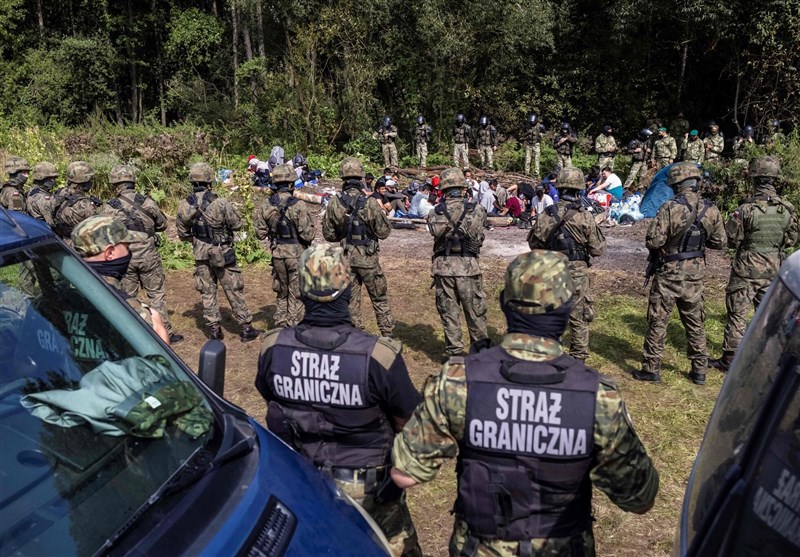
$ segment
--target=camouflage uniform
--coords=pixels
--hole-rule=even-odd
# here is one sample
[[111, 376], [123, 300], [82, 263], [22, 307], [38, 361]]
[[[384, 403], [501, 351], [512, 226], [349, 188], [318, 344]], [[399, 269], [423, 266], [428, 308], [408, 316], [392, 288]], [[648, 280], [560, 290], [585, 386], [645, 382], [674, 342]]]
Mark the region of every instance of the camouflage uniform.
[[703, 163], [705, 155], [705, 147], [703, 141], [697, 136], [691, 136], [687, 144], [684, 156], [685, 161], [699, 164]]
[[[460, 315], [463, 308], [471, 343], [475, 347], [486, 343], [488, 336], [486, 317], [487, 307], [478, 257], [483, 241], [487, 215], [485, 208], [477, 204], [468, 204], [462, 193], [467, 184], [460, 170], [452, 168], [442, 171], [440, 188], [445, 192], [445, 199], [428, 214], [428, 230], [434, 238], [434, 250], [431, 273], [434, 279], [436, 304], [443, 326], [447, 355], [458, 355], [464, 352]], [[452, 190], [456, 189], [463, 190], [454, 196]]]
[[638, 137], [629, 142], [628, 151], [632, 158], [632, 164], [627, 178], [624, 184], [624, 189], [629, 190], [633, 185], [639, 175], [643, 170], [650, 156], [650, 146], [649, 141], [640, 139], [642, 137]]
[[378, 131], [379, 135], [384, 162], [384, 166], [395, 168], [398, 166], [398, 156], [396, 144], [397, 132], [397, 126], [391, 125], [387, 127], [383, 127]]
[[678, 153], [676, 143], [674, 138], [668, 135], [665, 135], [654, 142], [652, 154], [658, 169], [664, 168], [676, 160]]
[[[393, 459], [393, 478], [402, 473], [417, 482], [427, 482], [434, 479], [445, 460], [457, 457], [463, 464], [473, 418], [467, 415], [470, 385], [468, 378], [469, 359], [451, 358], [438, 375], [430, 378], [424, 389], [423, 400], [394, 442]], [[659, 487], [658, 473], [632, 426], [624, 403], [614, 384], [601, 377], [594, 396], [593, 420], [590, 465], [586, 468], [585, 479], [571, 478], [577, 483], [591, 482], [624, 511], [643, 513], [652, 505]], [[512, 310], [522, 313], [548, 313], [563, 305], [569, 298], [571, 287], [566, 270], [566, 258], [553, 252], [537, 251], [519, 256], [508, 268], [503, 298]], [[590, 525], [580, 533], [569, 537], [546, 536], [513, 541], [471, 534], [466, 517], [457, 499], [455, 523], [449, 546], [450, 556], [471, 555], [505, 557], [528, 555], [532, 557], [595, 555], [590, 513], [580, 518]], [[508, 333], [503, 338], [498, 356], [507, 364], [520, 363], [518, 374], [538, 373], [522, 367], [531, 364], [565, 361], [558, 340], [519, 333]], [[532, 457], [518, 449], [509, 455], [488, 449], [489, 458], [504, 456], [518, 464], [531, 481], [547, 479], [549, 463], [546, 458]], [[568, 513], [581, 494], [568, 491], [559, 491], [559, 499], [565, 503], [554, 513]], [[533, 517], [545, 517], [525, 509], [526, 501], [507, 502], [524, 512], [514, 515], [514, 520], [525, 520], [528, 512]], [[543, 506], [555, 504], [536, 493], [529, 498]], [[465, 467], [458, 466], [459, 491], [465, 479]], [[491, 462], [485, 465], [487, 481], [492, 477]], [[516, 300], [527, 305], [521, 307], [508, 304]], [[582, 374], [574, 369], [564, 374]], [[563, 412], [568, 413], [576, 409], [564, 407]], [[492, 508], [487, 508], [485, 512], [491, 518]]]
[[598, 165], [601, 169], [607, 166], [613, 171], [617, 148], [616, 142], [614, 136], [602, 133], [596, 137], [594, 144], [595, 151], [598, 155]]
[[58, 175], [57, 169], [52, 163], [46, 162], [41, 162], [34, 166], [33, 173], [34, 186], [28, 193], [26, 203], [26, 209], [29, 215], [45, 222], [52, 227], [54, 226], [53, 214], [54, 210], [55, 198], [52, 192], [55, 185], [55, 179]]
[[670, 123], [669, 127], [669, 131], [672, 136], [675, 137], [678, 145], [678, 156], [675, 160], [683, 160], [685, 151], [687, 146], [687, 135], [690, 130], [690, 125], [687, 119], [680, 113], [677, 118]]
[[[723, 249], [727, 240], [720, 211], [709, 201], [705, 200], [695, 191], [700, 177], [699, 171], [694, 163], [682, 162], [671, 166], [667, 183], [679, 189], [679, 195], [663, 204], [650, 224], [646, 235], [646, 247], [650, 250], [657, 251], [662, 261], [655, 269], [649, 296], [648, 327], [643, 346], [642, 373], [634, 372], [634, 377], [645, 380], [659, 380], [660, 366], [666, 340], [668, 321], [676, 304], [686, 331], [688, 354], [692, 368], [691, 377], [695, 383], [702, 384], [705, 379], [708, 356], [706, 348], [705, 318], [703, 293], [704, 289], [705, 263], [704, 248]], [[700, 222], [704, 239], [695, 252], [701, 255], [680, 260], [683, 249], [680, 244], [690, 245], [685, 238], [696, 219]]]
[[[593, 215], [578, 204], [573, 197], [562, 195], [561, 199], [538, 218], [528, 234], [527, 241], [531, 249], [552, 249], [563, 252], [572, 258], [569, 263], [574, 289], [573, 305], [570, 317], [570, 355], [584, 361], [589, 357], [589, 323], [594, 319], [594, 314], [590, 275], [588, 271], [590, 258], [602, 256], [606, 247], [606, 241], [601, 229], [597, 225]], [[585, 189], [585, 184], [582, 172], [575, 168], [568, 168], [561, 171], [557, 180], [558, 188]], [[571, 238], [564, 240], [576, 247], [570, 256], [569, 249], [559, 243], [559, 222], [563, 222], [563, 227]]]
[[575, 143], [577, 143], [577, 137], [570, 130], [565, 134], [557, 135], [554, 139], [554, 147], [558, 156], [559, 166], [562, 169], [569, 167], [572, 167], [571, 158]]
[[56, 199], [54, 205], [54, 231], [67, 243], [71, 243], [71, 231], [82, 221], [97, 214], [103, 202], [97, 197], [87, 195], [93, 184], [94, 170], [89, 164], [83, 161], [76, 161], [69, 165], [66, 172], [67, 186], [56, 192]]
[[[342, 163], [341, 177], [351, 182], [345, 182], [344, 189], [338, 196], [332, 197], [323, 218], [323, 236], [327, 242], [340, 242], [350, 263], [352, 278], [352, 293], [350, 308], [353, 326], [364, 329], [361, 307], [361, 286], [365, 286], [375, 311], [378, 328], [383, 336], [392, 336], [394, 325], [388, 301], [388, 284], [380, 266], [379, 253], [379, 241], [387, 238], [391, 231], [391, 225], [376, 199], [371, 197], [365, 199], [364, 206], [356, 210], [363, 185], [360, 181], [364, 175], [363, 167], [358, 159], [346, 158]], [[348, 209], [348, 205], [353, 207], [353, 221], [358, 220], [364, 225], [365, 237], [358, 239], [352, 237]], [[354, 245], [354, 240], [365, 245]]]
[[146, 240], [129, 245], [132, 257], [127, 273], [122, 280], [121, 287], [130, 297], [136, 297], [140, 287], [145, 291], [151, 307], [160, 313], [169, 334], [173, 334], [173, 328], [169, 320], [165, 295], [165, 274], [157, 246], [158, 239], [156, 233], [166, 230], [167, 220], [165, 215], [154, 200], [148, 196], [137, 193], [134, 188], [135, 179], [132, 168], [125, 166], [117, 166], [111, 170], [109, 177], [110, 183], [116, 186], [116, 197], [107, 202], [100, 213], [122, 221], [129, 230], [143, 232], [147, 235]]
[[479, 127], [477, 134], [477, 145], [481, 159], [481, 164], [483, 168], [493, 169], [493, 153], [497, 146], [497, 130], [493, 125], [487, 124]]
[[705, 146], [705, 157], [706, 161], [714, 161], [719, 159], [724, 149], [724, 140], [721, 134], [717, 131], [712, 130], [711, 134], [705, 138], [704, 144]]
[[31, 169], [27, 161], [21, 157], [13, 156], [9, 156], [5, 163], [5, 170], [8, 175], [8, 180], [0, 186], [0, 206], [10, 210], [22, 212], [26, 212], [26, 201], [23, 187], [28, 178], [28, 173]]
[[420, 168], [426, 168], [426, 161], [428, 150], [427, 144], [431, 140], [432, 132], [431, 126], [425, 123], [422, 123], [417, 126], [415, 130], [415, 134], [416, 154], [418, 158]]
[[[253, 217], [257, 236], [261, 241], [269, 240], [272, 254], [272, 263], [273, 289], [276, 293], [276, 308], [273, 318], [275, 328], [294, 327], [302, 320], [303, 306], [300, 297], [298, 278], [298, 266], [299, 258], [303, 250], [310, 245], [315, 235], [314, 223], [304, 202], [294, 201], [290, 180], [294, 174], [289, 165], [282, 165], [273, 170], [273, 182], [278, 191], [257, 208]], [[282, 221], [282, 210], [286, 220]]]
[[472, 129], [468, 124], [464, 123], [454, 126], [452, 133], [454, 141], [453, 161], [455, 167], [461, 167], [465, 168], [469, 166], [469, 155], [468, 151], [469, 147], [469, 143], [472, 135]]
[[525, 158], [525, 173], [531, 176], [531, 160], [533, 157], [533, 165], [534, 171], [533, 175], [538, 179], [540, 175], [541, 137], [542, 130], [542, 126], [539, 122], [527, 125], [524, 132]]

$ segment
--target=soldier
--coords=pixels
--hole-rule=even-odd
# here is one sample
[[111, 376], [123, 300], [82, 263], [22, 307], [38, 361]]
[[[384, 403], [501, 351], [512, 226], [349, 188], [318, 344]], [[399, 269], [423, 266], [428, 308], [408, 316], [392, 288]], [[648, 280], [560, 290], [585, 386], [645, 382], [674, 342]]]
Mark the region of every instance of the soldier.
[[116, 188], [116, 197], [112, 199], [103, 207], [102, 214], [106, 215], [123, 222], [129, 231], [145, 233], [146, 240], [129, 244], [132, 258], [120, 287], [132, 298], [136, 297], [140, 286], [146, 293], [150, 307], [159, 312], [169, 335], [170, 343], [175, 344], [183, 340], [183, 335], [175, 333], [168, 317], [167, 305], [165, 299], [165, 275], [161, 259], [157, 249], [159, 240], [156, 233], [166, 230], [167, 220], [165, 215], [151, 197], [135, 192], [135, 177], [133, 168], [124, 164], [113, 167], [109, 175], [109, 183]]
[[432, 138], [432, 127], [426, 123], [424, 116], [420, 115], [417, 118], [417, 125], [415, 129], [414, 135], [416, 147], [416, 154], [418, 158], [418, 163], [420, 168], [425, 168], [428, 151], [427, 145]]
[[263, 241], [269, 239], [272, 258], [273, 289], [276, 293], [276, 309], [274, 315], [274, 326], [280, 328], [296, 326], [302, 318], [303, 308], [300, 298], [298, 278], [298, 266], [299, 258], [304, 249], [310, 246], [315, 234], [314, 222], [309, 213], [305, 204], [293, 196], [295, 174], [289, 164], [277, 166], [272, 172], [273, 182], [273, 193], [254, 213], [254, 223], [257, 237]]
[[605, 237], [597, 225], [593, 215], [584, 208], [579, 201], [578, 192], [585, 190], [586, 186], [583, 173], [578, 168], [568, 167], [560, 171], [557, 182], [559, 201], [553, 205], [547, 207], [544, 214], [539, 216], [528, 235], [527, 240], [531, 249], [545, 249], [562, 252], [568, 257], [574, 292], [571, 313], [569, 317], [571, 336], [569, 354], [585, 362], [589, 355], [589, 323], [593, 320], [594, 314], [589, 272], [590, 258], [602, 256], [606, 247]]
[[572, 166], [571, 162], [571, 157], [573, 152], [574, 146], [577, 142], [577, 137], [572, 132], [570, 124], [566, 122], [561, 124], [560, 135], [555, 137], [554, 141], [554, 145], [559, 161], [559, 168], [562, 169]]
[[652, 154], [658, 169], [662, 169], [674, 162], [678, 153], [675, 139], [669, 135], [668, 129], [662, 126], [659, 130], [659, 138], [654, 142]]
[[747, 314], [751, 303], [757, 308], [777, 273], [784, 258], [786, 249], [795, 246], [798, 240], [798, 217], [792, 204], [778, 196], [775, 183], [781, 178], [780, 161], [776, 158], [767, 156], [755, 159], [750, 163], [748, 174], [754, 183], [755, 193], [753, 197], [744, 200], [728, 221], [726, 227], [728, 247], [736, 251], [726, 291], [727, 320], [724, 337], [722, 357], [708, 363], [723, 372], [727, 371], [743, 337], [747, 326]]
[[442, 200], [428, 215], [428, 230], [434, 238], [434, 242], [431, 274], [434, 280], [436, 304], [443, 326], [447, 356], [462, 355], [464, 351], [460, 316], [462, 307], [466, 319], [473, 353], [490, 345], [486, 319], [487, 308], [478, 256], [484, 239], [484, 230], [487, 220], [486, 210], [478, 203], [469, 201], [465, 194], [468, 185], [461, 171], [455, 167], [442, 171], [440, 187], [443, 193]]
[[742, 130], [739, 136], [734, 139], [733, 146], [733, 150], [736, 157], [736, 161], [740, 164], [744, 164], [746, 154], [748, 147], [754, 145], [754, 138], [755, 132], [753, 126], [747, 125]]
[[122, 222], [106, 215], [99, 215], [86, 218], [74, 228], [71, 235], [72, 246], [85, 262], [114, 287], [131, 306], [155, 331], [165, 343], [170, 344], [170, 338], [160, 313], [153, 308], [131, 296], [121, 288], [121, 279], [125, 276], [132, 258], [129, 245], [146, 243], [148, 238], [145, 232], [128, 230]]
[[6, 160], [4, 167], [8, 177], [7, 181], [0, 186], [0, 207], [21, 212], [26, 212], [26, 199], [23, 188], [29, 177], [29, 173], [31, 169], [27, 160], [17, 156], [9, 156]]
[[617, 151], [616, 141], [612, 134], [613, 128], [609, 125], [605, 125], [602, 130], [602, 133], [595, 138], [594, 147], [598, 157], [597, 165], [601, 168], [608, 167], [613, 171], [613, 167]]
[[469, 144], [472, 134], [472, 128], [467, 124], [463, 114], [458, 114], [455, 121], [455, 125], [452, 131], [452, 135], [454, 140], [454, 152], [453, 154], [454, 166], [459, 167], [468, 168], [470, 163], [468, 154]]
[[624, 187], [627, 191], [632, 187], [645, 166], [650, 157], [651, 152], [650, 141], [653, 132], [647, 128], [643, 128], [639, 133], [637, 137], [628, 142], [627, 151], [632, 157], [632, 165], [625, 183]]
[[340, 242], [349, 261], [351, 272], [352, 295], [350, 303], [350, 310], [353, 326], [364, 329], [361, 307], [361, 286], [365, 286], [375, 312], [377, 324], [382, 336], [392, 337], [394, 326], [388, 301], [388, 291], [387, 282], [380, 265], [379, 254], [379, 241], [387, 238], [391, 231], [391, 226], [378, 201], [373, 197], [366, 197], [362, 191], [365, 172], [360, 160], [350, 157], [343, 160], [340, 167], [340, 176], [343, 180], [342, 191], [339, 195], [332, 197], [323, 218], [323, 236], [327, 242]]
[[595, 555], [592, 527], [592, 483], [624, 511], [642, 514], [652, 508], [659, 486], [659, 475], [630, 422], [624, 402], [613, 383], [579, 361], [563, 353], [560, 338], [566, 327], [574, 291], [565, 255], [537, 250], [519, 256], [509, 265], [500, 299], [508, 328], [500, 346], [466, 357], [453, 358], [425, 385], [424, 399], [394, 442], [392, 478], [402, 489], [433, 479], [446, 459], [457, 456], [458, 491], [454, 508], [455, 522], [449, 546], [450, 556], [526, 556], [533, 557]]
[[[403, 491], [394, 486], [389, 473], [391, 442], [408, 420], [420, 398], [411, 381], [401, 353], [402, 344], [389, 338], [372, 336], [352, 327], [348, 308], [351, 275], [341, 247], [328, 245], [318, 245], [303, 251], [299, 264], [299, 289], [306, 309], [303, 321], [296, 327], [272, 330], [266, 335], [259, 360], [256, 387], [268, 403], [267, 424], [270, 430], [307, 458], [369, 513], [387, 537], [394, 557], [422, 556]], [[319, 389], [303, 392], [300, 382], [322, 385]], [[307, 365], [309, 358], [322, 364], [312, 375]]]
[[712, 123], [709, 128], [710, 134], [704, 139], [705, 151], [705, 161], [718, 161], [724, 149], [724, 138], [719, 132], [719, 127], [714, 123]]
[[706, 248], [723, 249], [726, 241], [725, 231], [720, 213], [710, 200], [702, 198], [698, 192], [701, 174], [696, 165], [687, 161], [675, 164], [668, 171], [668, 184], [678, 190], [676, 197], [665, 202], [659, 209], [647, 232], [646, 247], [650, 250], [654, 272], [649, 296], [648, 329], [644, 341], [642, 369], [631, 372], [634, 378], [642, 381], [659, 382], [661, 360], [666, 339], [667, 327], [673, 308], [676, 304], [686, 331], [688, 354], [692, 368], [690, 378], [697, 385], [705, 384], [707, 361], [704, 306], [703, 297]]
[[397, 132], [397, 127], [393, 125], [393, 120], [391, 116], [386, 116], [383, 120], [382, 126], [378, 131], [384, 163], [384, 167], [390, 167], [394, 169], [398, 167], [398, 156], [396, 144]]
[[684, 155], [684, 159], [685, 161], [697, 164], [703, 164], [705, 153], [705, 148], [704, 144], [699, 137], [698, 130], [692, 130], [689, 134], [689, 138]]
[[533, 155], [534, 171], [533, 175], [538, 182], [540, 175], [541, 136], [545, 130], [545, 126], [538, 120], [538, 115], [534, 113], [529, 116], [524, 130], [525, 158], [525, 173], [531, 176], [531, 155]]
[[264, 331], [252, 327], [252, 317], [243, 295], [244, 283], [240, 268], [236, 266], [233, 232], [242, 228], [243, 223], [238, 212], [228, 200], [213, 193], [211, 187], [214, 180], [214, 171], [207, 163], [197, 162], [188, 171], [194, 192], [179, 203], [176, 221], [178, 239], [192, 243], [195, 261], [195, 275], [196, 289], [200, 292], [203, 309], [203, 315], [207, 325], [209, 339], [224, 339], [224, 334], [220, 324], [221, 318], [219, 309], [217, 281], [221, 284], [236, 319], [241, 327], [240, 340], [245, 343], [254, 340]]
[[785, 143], [786, 139], [785, 135], [781, 129], [781, 124], [780, 120], [774, 119], [770, 121], [770, 132], [767, 139], [766, 144], [770, 147], [774, 147]]
[[493, 169], [493, 153], [497, 148], [497, 131], [495, 127], [491, 125], [488, 117], [484, 115], [480, 117], [479, 124], [480, 126], [477, 133], [477, 145], [480, 155], [482, 168], [487, 169]]
[[87, 195], [93, 186], [94, 169], [86, 161], [76, 161], [69, 164], [66, 171], [67, 186], [56, 192], [56, 198], [54, 204], [54, 231], [67, 243], [71, 243], [71, 234], [75, 226], [87, 218], [96, 215], [103, 202], [97, 197]]
[[32, 174], [34, 187], [28, 193], [26, 201], [26, 209], [28, 214], [36, 218], [45, 222], [52, 227], [54, 226], [54, 218], [53, 218], [55, 198], [52, 192], [55, 189], [58, 172], [54, 164], [47, 162], [40, 162], [34, 166]]
[[669, 130], [671, 134], [676, 140], [678, 148], [678, 155], [676, 160], [684, 160], [684, 154], [687, 147], [688, 139], [687, 135], [690, 129], [690, 125], [688, 121], [685, 117], [683, 111], [679, 111], [676, 119], [675, 119], [670, 123]]

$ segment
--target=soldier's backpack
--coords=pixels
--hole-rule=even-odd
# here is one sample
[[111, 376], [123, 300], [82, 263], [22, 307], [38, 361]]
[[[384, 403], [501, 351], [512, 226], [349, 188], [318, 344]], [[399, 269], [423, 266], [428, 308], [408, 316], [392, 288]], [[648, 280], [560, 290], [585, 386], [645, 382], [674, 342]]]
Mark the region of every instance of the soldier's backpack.
[[457, 221], [453, 221], [452, 217], [445, 202], [441, 202], [434, 208], [434, 212], [438, 215], [444, 216], [448, 219], [451, 229], [445, 238], [445, 242], [441, 244], [434, 250], [433, 257], [454, 255], [465, 257], [478, 257], [479, 255], [481, 246], [478, 240], [464, 231], [463, 224], [465, 217], [475, 211], [476, 203], [464, 198], [463, 210]]
[[88, 199], [97, 207], [102, 206], [102, 201], [96, 197], [92, 196], [87, 196], [80, 193], [73, 193], [65, 196], [59, 195], [56, 196], [57, 206], [54, 213], [54, 231], [61, 237], [66, 239], [70, 238], [72, 231], [77, 224], [71, 224], [69, 221], [69, 210], [80, 201], [84, 199]]
[[214, 228], [208, 222], [205, 215], [205, 211], [212, 202], [217, 199], [217, 195], [210, 191], [205, 191], [199, 204], [198, 205], [197, 197], [194, 192], [185, 198], [187, 202], [193, 210], [193, 214], [190, 220], [191, 233], [196, 239], [217, 245], [219, 241], [215, 244], [214, 233]]
[[546, 248], [553, 251], [558, 251], [566, 254], [570, 261], [583, 261], [588, 264], [590, 260], [588, 253], [584, 245], [579, 243], [574, 239], [566, 225], [571, 219], [576, 214], [581, 210], [581, 206], [577, 204], [568, 205], [562, 219], [558, 213], [558, 206], [554, 204], [545, 208], [545, 213], [555, 219], [556, 223], [546, 241]]
[[151, 236], [155, 235], [155, 223], [151, 217], [146, 213], [143, 207], [146, 198], [143, 194], [136, 193], [132, 202], [124, 197], [116, 197], [108, 201], [108, 205], [118, 211], [122, 212], [124, 216], [124, 222], [127, 229], [133, 231], [144, 232]]
[[273, 239], [276, 244], [296, 244], [300, 242], [295, 223], [286, 215], [288, 208], [296, 204], [299, 200], [294, 197], [289, 197], [285, 203], [282, 203], [279, 194], [274, 194], [269, 198], [269, 202], [278, 212], [278, 219], [273, 231]]
[[690, 209], [690, 224], [678, 236], [678, 241], [672, 244], [673, 249], [677, 249], [677, 251], [663, 257], [663, 261], [667, 262], [672, 261], [677, 261], [701, 257], [705, 256], [705, 245], [707, 238], [707, 232], [705, 228], [702, 224], [702, 220], [712, 203], [709, 199], [701, 199], [702, 209], [691, 205], [684, 195], [679, 195], [673, 200], [681, 204]]
[[344, 210], [343, 218], [337, 221], [342, 236], [346, 239], [346, 243], [355, 246], [369, 246], [377, 239], [366, 224], [359, 212], [366, 206], [368, 198], [362, 193], [355, 199], [343, 192], [339, 197], [340, 204]]

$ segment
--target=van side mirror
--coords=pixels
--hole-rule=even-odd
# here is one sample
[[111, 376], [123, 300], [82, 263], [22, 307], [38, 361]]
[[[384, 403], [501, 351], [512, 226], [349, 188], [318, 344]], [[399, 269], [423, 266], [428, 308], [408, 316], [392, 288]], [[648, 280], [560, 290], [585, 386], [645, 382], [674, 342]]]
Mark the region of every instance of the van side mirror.
[[198, 374], [202, 382], [206, 385], [216, 394], [221, 397], [223, 396], [225, 379], [226, 351], [226, 346], [221, 340], [213, 339], [206, 342], [201, 348], [199, 357]]

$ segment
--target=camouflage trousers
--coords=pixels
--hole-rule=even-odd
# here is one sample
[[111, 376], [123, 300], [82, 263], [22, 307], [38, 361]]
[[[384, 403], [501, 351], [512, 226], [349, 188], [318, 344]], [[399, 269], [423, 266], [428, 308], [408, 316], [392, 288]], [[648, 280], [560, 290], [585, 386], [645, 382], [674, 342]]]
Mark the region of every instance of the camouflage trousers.
[[643, 351], [642, 371], [650, 373], [659, 373], [667, 335], [667, 328], [673, 308], [677, 305], [680, 318], [684, 326], [687, 340], [687, 354], [691, 362], [692, 372], [703, 375], [706, 371], [708, 358], [705, 333], [704, 288], [702, 280], [683, 280], [667, 279], [657, 274], [653, 278], [650, 292], [647, 318], [648, 322], [648, 329], [644, 340]]
[[217, 281], [220, 283], [229, 302], [235, 318], [239, 324], [248, 324], [252, 322], [252, 316], [247, 306], [243, 293], [244, 283], [241, 271], [236, 265], [221, 267], [212, 267], [207, 260], [200, 260], [195, 262], [195, 275], [196, 289], [200, 292], [203, 309], [203, 315], [207, 324], [220, 324], [221, 318], [219, 309]]
[[33, 264], [29, 261], [25, 261], [20, 264], [19, 286], [22, 291], [29, 296], [33, 297], [38, 294], [38, 290], [36, 277], [34, 273], [34, 269]]
[[469, 166], [468, 144], [464, 143], [455, 143], [454, 146], [453, 156], [454, 166], [460, 168], [465, 168]]
[[420, 168], [424, 168], [427, 166], [426, 161], [428, 153], [427, 143], [420, 142], [416, 144], [416, 153], [418, 160]]
[[540, 175], [540, 164], [541, 146], [539, 142], [534, 144], [525, 146], [525, 174], [531, 175], [531, 163], [533, 158], [533, 166], [534, 170], [533, 175], [538, 179]]
[[165, 299], [165, 274], [161, 260], [157, 252], [146, 252], [139, 257], [132, 259], [127, 272], [121, 282], [121, 288], [131, 297], [136, 298], [140, 285], [148, 297], [148, 305], [159, 313], [164, 323], [167, 332], [171, 334], [173, 329], [168, 317], [167, 305]]
[[726, 301], [727, 319], [722, 350], [726, 352], [734, 352], [738, 349], [746, 330], [748, 323], [747, 317], [751, 307], [757, 308], [773, 280], [772, 278], [745, 278], [731, 273], [726, 290]]
[[572, 159], [571, 155], [560, 154], [557, 154], [559, 165], [561, 169], [572, 166]]
[[387, 538], [393, 557], [422, 557], [422, 553], [419, 545], [416, 531], [407, 505], [405, 492], [397, 501], [377, 502], [372, 494], [365, 493], [365, 483], [361, 481], [345, 481], [334, 479], [337, 486], [356, 501], [376, 523]]
[[360, 329], [364, 329], [361, 307], [361, 296], [362, 284], [365, 286], [375, 312], [378, 327], [382, 336], [392, 336], [394, 325], [388, 300], [388, 284], [380, 266], [379, 265], [369, 268], [351, 267], [351, 283], [352, 291], [349, 307], [353, 326]]
[[669, 166], [670, 163], [668, 158], [662, 158], [664, 157], [656, 159], [656, 165], [659, 170]]
[[298, 267], [300, 258], [272, 258], [272, 264], [273, 290], [276, 294], [276, 308], [273, 318], [275, 328], [295, 327], [303, 318], [304, 306], [300, 299]]
[[486, 313], [487, 307], [482, 281], [482, 275], [465, 277], [445, 276], [438, 276], [434, 277], [436, 306], [442, 322], [444, 333], [447, 355], [461, 355], [464, 351], [461, 326], [461, 312], [463, 307], [471, 344], [488, 338]]
[[627, 190], [631, 189], [639, 174], [641, 172], [646, 168], [644, 161], [633, 161], [627, 178], [624, 184], [624, 189]]
[[396, 145], [395, 143], [386, 143], [381, 146], [384, 162], [384, 166], [387, 167], [396, 168], [398, 165], [398, 155]]
[[493, 155], [494, 149], [490, 146], [483, 146], [479, 148], [482, 169], [483, 168], [493, 169]]
[[573, 282], [573, 306], [569, 317], [570, 335], [569, 355], [584, 361], [589, 357], [589, 325], [594, 316], [593, 302], [590, 291], [590, 278], [587, 263], [580, 262], [570, 262], [570, 271]]
[[597, 165], [602, 169], [607, 166], [613, 171], [614, 167], [615, 157], [611, 156], [599, 156]]
[[[530, 540], [531, 544], [531, 557], [573, 557], [578, 554], [574, 552], [572, 538], [535, 538]], [[520, 546], [521, 542], [485, 539], [481, 539], [471, 557], [516, 557], [525, 554]], [[460, 557], [469, 538], [469, 530], [467, 525], [464, 521], [456, 519], [449, 543], [449, 557]], [[588, 530], [579, 535], [583, 542], [583, 557], [595, 557], [595, 544], [592, 530]]]

